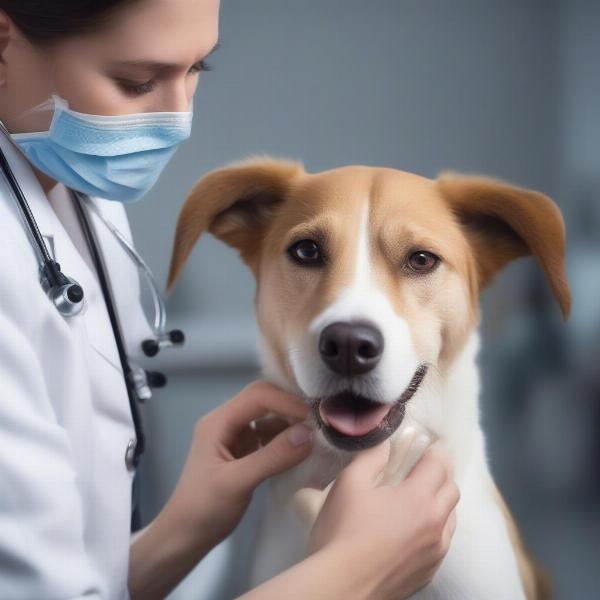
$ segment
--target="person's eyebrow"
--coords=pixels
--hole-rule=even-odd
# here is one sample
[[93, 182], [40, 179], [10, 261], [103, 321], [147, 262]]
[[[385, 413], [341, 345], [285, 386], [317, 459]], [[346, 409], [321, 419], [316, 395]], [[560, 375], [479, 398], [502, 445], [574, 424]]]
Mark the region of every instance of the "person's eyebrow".
[[[159, 61], [147, 60], [133, 60], [127, 61], [118, 61], [114, 63], [114, 66], [133, 68], [157, 72], [178, 68], [180, 65], [176, 63], [171, 63]], [[206, 53], [202, 58], [195, 62], [193, 66], [199, 65], [216, 51], [221, 46], [221, 42], [219, 40], [211, 50]]]

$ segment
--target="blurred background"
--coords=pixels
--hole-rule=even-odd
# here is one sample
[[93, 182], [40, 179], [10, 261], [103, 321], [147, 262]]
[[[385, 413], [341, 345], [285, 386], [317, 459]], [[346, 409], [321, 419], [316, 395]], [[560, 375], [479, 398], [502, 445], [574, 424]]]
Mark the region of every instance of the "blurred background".
[[[495, 176], [548, 193], [562, 207], [568, 231], [568, 271], [573, 294], [573, 314], [565, 325], [534, 259], [525, 257], [511, 264], [482, 295], [481, 405], [492, 471], [520, 525], [527, 545], [553, 575], [556, 600], [598, 598], [600, 542], [600, 358], [600, 33], [600, 2], [593, 0], [302, 0], [222, 0], [221, 47], [209, 61], [215, 71], [202, 74], [196, 102], [194, 136], [179, 152], [151, 194], [143, 202], [128, 206], [135, 242], [161, 281], [165, 282], [177, 212], [188, 190], [203, 173], [258, 151], [301, 160], [310, 172], [348, 164], [387, 165], [433, 177], [445, 168]], [[253, 309], [253, 281], [231, 250], [207, 236], [197, 246], [175, 293], [169, 298], [170, 325], [182, 327], [187, 335], [186, 348], [155, 358], [152, 367], [165, 369], [171, 385], [155, 395], [145, 412], [150, 445], [141, 470], [142, 521], [150, 522], [171, 493], [185, 459], [196, 419], [258, 376]], [[235, 574], [243, 572], [244, 555], [250, 548], [260, 492], [234, 538], [219, 546], [169, 597], [176, 600], [226, 600], [241, 591]]]

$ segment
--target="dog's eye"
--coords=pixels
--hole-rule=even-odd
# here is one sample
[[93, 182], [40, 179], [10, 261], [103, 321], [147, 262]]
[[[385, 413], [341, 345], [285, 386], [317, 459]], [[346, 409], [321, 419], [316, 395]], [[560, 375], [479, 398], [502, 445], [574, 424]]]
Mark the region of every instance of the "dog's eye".
[[293, 260], [304, 265], [320, 265], [322, 262], [322, 256], [318, 244], [312, 240], [302, 240], [295, 243], [288, 249], [288, 253]]
[[439, 258], [435, 255], [426, 251], [419, 251], [411, 254], [408, 261], [408, 264], [411, 269], [420, 273], [429, 272], [438, 264]]

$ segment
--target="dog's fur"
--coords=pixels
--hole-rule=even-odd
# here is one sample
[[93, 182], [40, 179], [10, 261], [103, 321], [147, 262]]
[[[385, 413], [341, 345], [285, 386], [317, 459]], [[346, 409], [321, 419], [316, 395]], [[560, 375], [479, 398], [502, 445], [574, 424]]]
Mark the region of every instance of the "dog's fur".
[[[319, 400], [345, 390], [392, 406], [405, 391], [421, 365], [427, 373], [406, 404], [403, 421], [391, 436], [393, 448], [411, 426], [427, 429], [438, 437], [451, 460], [461, 496], [457, 509], [458, 523], [450, 549], [432, 582], [413, 597], [418, 599], [495, 600], [540, 600], [549, 596], [547, 585], [522, 543], [516, 525], [489, 472], [484, 438], [479, 422], [479, 380], [476, 359], [479, 343], [479, 294], [508, 262], [525, 255], [536, 256], [565, 319], [570, 311], [570, 294], [565, 271], [565, 227], [559, 208], [545, 195], [486, 178], [447, 173], [434, 180], [393, 169], [351, 166], [309, 175], [299, 162], [257, 157], [213, 171], [199, 181], [182, 208], [178, 223], [168, 283], [171, 289], [199, 236], [207, 230], [237, 250], [256, 278], [256, 307], [265, 375], [275, 383], [314, 404], [317, 418]], [[325, 487], [348, 461], [352, 453], [334, 447], [322, 422], [311, 458], [276, 481], [259, 537], [251, 583], [266, 579], [301, 557], [308, 533], [289, 510], [289, 500], [302, 487]], [[336, 377], [318, 356], [318, 336], [329, 323], [358, 321], [372, 323], [383, 333], [385, 344], [381, 360], [373, 373], [349, 378]], [[291, 259], [288, 250], [296, 241], [305, 239], [315, 240], [327, 260], [315, 266], [301, 265]], [[408, 263], [410, 254], [424, 249], [441, 259], [430, 272], [415, 272]]]

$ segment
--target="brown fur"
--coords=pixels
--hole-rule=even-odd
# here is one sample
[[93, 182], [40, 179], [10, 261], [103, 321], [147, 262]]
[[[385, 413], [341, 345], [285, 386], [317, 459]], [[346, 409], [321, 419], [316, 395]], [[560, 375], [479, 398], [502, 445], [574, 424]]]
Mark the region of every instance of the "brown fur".
[[491, 282], [495, 274], [510, 261], [521, 256], [532, 255], [537, 258], [565, 318], [570, 314], [571, 297], [566, 276], [565, 261], [566, 235], [564, 221], [557, 205], [549, 198], [541, 193], [511, 186], [503, 182], [481, 177], [467, 177], [444, 173], [439, 180], [438, 185], [465, 227], [479, 264], [480, 286], [485, 287]]
[[551, 600], [552, 596], [551, 591], [551, 583], [549, 575], [528, 551], [521, 537], [518, 527], [514, 518], [503, 497], [496, 486], [493, 481], [490, 481], [492, 499], [499, 507], [504, 517], [507, 527], [509, 535], [516, 557], [527, 600]]

